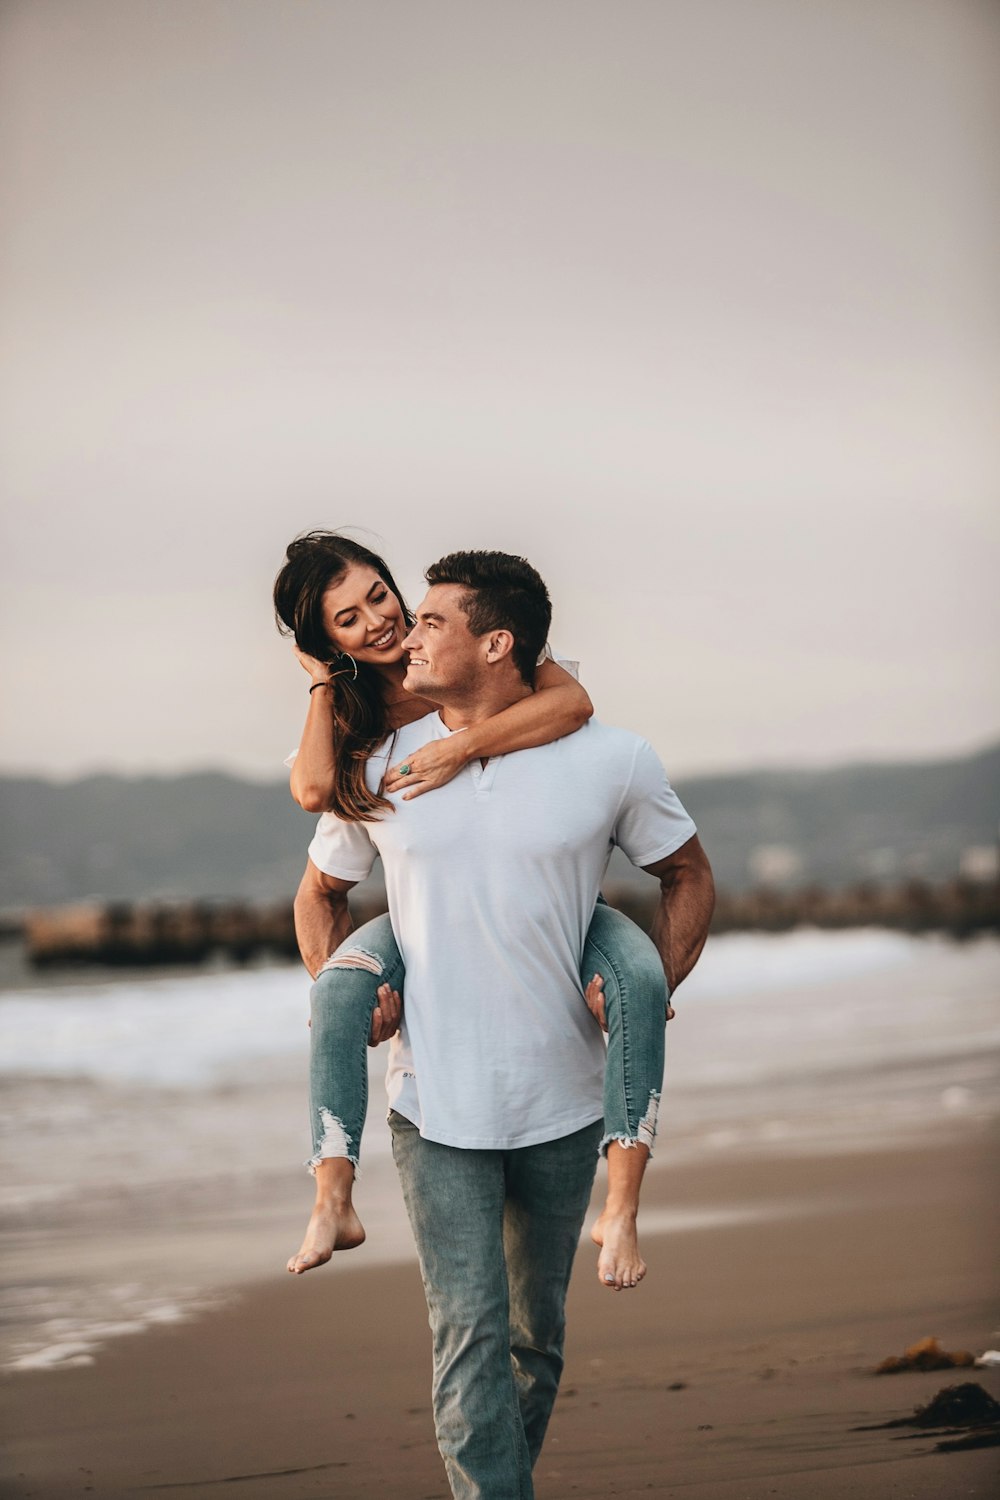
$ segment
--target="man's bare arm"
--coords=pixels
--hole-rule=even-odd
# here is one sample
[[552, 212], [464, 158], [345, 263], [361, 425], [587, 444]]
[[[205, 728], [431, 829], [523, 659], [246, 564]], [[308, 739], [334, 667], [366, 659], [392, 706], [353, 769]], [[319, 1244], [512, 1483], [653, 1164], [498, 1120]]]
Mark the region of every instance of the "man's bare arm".
[[705, 852], [696, 834], [672, 854], [645, 869], [660, 881], [660, 898], [650, 935], [659, 952], [671, 996], [694, 966], [705, 944], [715, 901], [714, 879]]
[[[309, 860], [294, 901], [295, 931], [302, 959], [311, 976], [315, 978], [328, 959], [354, 929], [347, 899], [348, 892], [356, 882], [348, 882], [323, 873]], [[383, 983], [377, 990], [377, 1003], [373, 1011], [368, 1044], [374, 1046], [389, 1039], [398, 1030], [401, 1014], [400, 994]]]
[[294, 901], [295, 930], [301, 958], [313, 979], [327, 960], [353, 930], [353, 924], [347, 900], [348, 892], [356, 882], [347, 882], [324, 873], [309, 860]]

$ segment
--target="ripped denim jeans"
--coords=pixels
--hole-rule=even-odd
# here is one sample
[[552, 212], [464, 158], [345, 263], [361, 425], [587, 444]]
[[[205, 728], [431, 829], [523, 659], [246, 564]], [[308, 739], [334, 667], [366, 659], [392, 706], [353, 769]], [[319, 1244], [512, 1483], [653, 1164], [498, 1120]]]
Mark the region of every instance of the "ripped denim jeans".
[[[354, 931], [318, 974], [311, 991], [310, 1111], [314, 1151], [307, 1164], [312, 1171], [321, 1159], [347, 1157], [357, 1169], [368, 1098], [368, 1039], [379, 986], [385, 982], [404, 996], [404, 965], [386, 914]], [[603, 977], [608, 1038], [604, 1091], [604, 1133], [599, 1147], [603, 1155], [613, 1140], [629, 1148], [641, 1144], [652, 1150], [663, 1078], [667, 988], [659, 956], [651, 940], [623, 914], [599, 900], [587, 934], [580, 972], [584, 988], [596, 973]]]

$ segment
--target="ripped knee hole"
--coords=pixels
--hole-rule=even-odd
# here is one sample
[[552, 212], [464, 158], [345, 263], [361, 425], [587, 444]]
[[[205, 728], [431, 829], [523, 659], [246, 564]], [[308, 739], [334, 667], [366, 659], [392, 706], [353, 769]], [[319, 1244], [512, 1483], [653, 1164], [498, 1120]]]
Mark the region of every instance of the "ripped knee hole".
[[384, 972], [384, 964], [378, 956], [362, 948], [352, 948], [331, 956], [323, 965], [319, 972], [321, 974], [334, 969], [343, 969], [365, 971], [381, 977]]

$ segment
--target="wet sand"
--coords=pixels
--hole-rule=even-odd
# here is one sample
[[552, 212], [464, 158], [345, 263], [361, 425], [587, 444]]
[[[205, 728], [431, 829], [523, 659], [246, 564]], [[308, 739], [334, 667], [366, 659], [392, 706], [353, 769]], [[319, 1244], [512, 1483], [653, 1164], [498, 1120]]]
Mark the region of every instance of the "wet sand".
[[[646, 1196], [648, 1279], [633, 1293], [611, 1294], [597, 1285], [593, 1247], [582, 1245], [570, 1294], [567, 1362], [562, 1391], [535, 1478], [539, 1500], [687, 1494], [712, 1499], [983, 1496], [997, 1493], [1000, 1449], [937, 1454], [935, 1434], [856, 1430], [902, 1415], [969, 1371], [872, 1376], [875, 1363], [932, 1333], [949, 1349], [999, 1346], [997, 1140], [972, 1130], [966, 1144], [814, 1157], [755, 1156], [651, 1169]], [[446, 1500], [448, 1490], [434, 1442], [429, 1406], [429, 1335], [416, 1265], [367, 1263], [362, 1249], [315, 1273], [240, 1288], [229, 1305], [192, 1321], [115, 1342], [88, 1368], [22, 1372], [4, 1379], [5, 1495], [23, 1497], [175, 1495], [250, 1500], [342, 1499]], [[1000, 1369], [970, 1374], [1000, 1398]]]

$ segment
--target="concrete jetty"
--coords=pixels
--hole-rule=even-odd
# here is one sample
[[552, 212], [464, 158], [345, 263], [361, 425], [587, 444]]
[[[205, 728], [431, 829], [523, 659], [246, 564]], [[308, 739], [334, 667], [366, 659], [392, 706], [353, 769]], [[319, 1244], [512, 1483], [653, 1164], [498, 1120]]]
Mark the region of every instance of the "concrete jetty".
[[[288, 900], [259, 906], [243, 902], [92, 902], [29, 912], [24, 919], [26, 953], [36, 967], [93, 963], [113, 966], [193, 964], [218, 954], [241, 963], [263, 954], [297, 958], [292, 906]], [[735, 931], [787, 931], [803, 926], [832, 929], [874, 925], [909, 932], [942, 931], [959, 938], [1000, 930], [1000, 884], [958, 880], [935, 884], [913, 881], [900, 885], [861, 884], [836, 890], [813, 886], [788, 890], [761, 887], [738, 893], [720, 892], [712, 929], [716, 933]], [[657, 891], [651, 881], [648, 888], [608, 886], [607, 899], [645, 929], [651, 924]], [[351, 902], [357, 926], [386, 909], [377, 893]]]
[[[24, 918], [24, 934], [27, 956], [35, 967], [94, 963], [113, 966], [195, 964], [217, 955], [242, 963], [260, 955], [297, 958], [292, 905], [288, 900], [259, 906], [243, 902], [175, 902], [91, 902], [31, 911]], [[378, 902], [353, 906], [357, 925], [381, 909]]]

